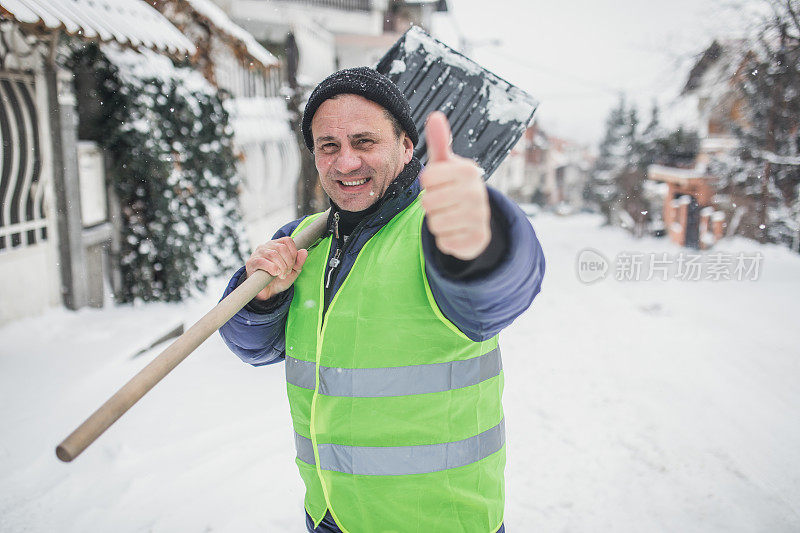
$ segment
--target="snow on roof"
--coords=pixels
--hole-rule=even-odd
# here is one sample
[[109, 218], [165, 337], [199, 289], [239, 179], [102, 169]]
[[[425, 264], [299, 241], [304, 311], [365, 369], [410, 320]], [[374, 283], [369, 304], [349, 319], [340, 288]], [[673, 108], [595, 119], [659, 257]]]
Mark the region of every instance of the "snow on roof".
[[31, 25], [40, 29], [55, 30], [62, 29], [68, 34], [103, 41], [114, 41], [134, 47], [144, 47], [159, 51], [180, 54], [194, 54], [195, 48], [191, 41], [187, 38], [153, 7], [141, 0], [0, 0], [0, 17], [14, 20], [24, 25]]
[[694, 92], [708, 92], [709, 88], [722, 86], [727, 87], [744, 60], [749, 50], [746, 41], [739, 39], [730, 39], [721, 41], [714, 40], [710, 46], [701, 54], [690, 72], [686, 83], [681, 94], [686, 94]]
[[237, 40], [241, 41], [250, 56], [265, 67], [276, 66], [280, 63], [278, 59], [261, 45], [256, 40], [251, 34], [233, 22], [231, 20], [222, 9], [209, 0], [187, 0], [188, 4], [200, 15], [209, 20], [216, 28]]

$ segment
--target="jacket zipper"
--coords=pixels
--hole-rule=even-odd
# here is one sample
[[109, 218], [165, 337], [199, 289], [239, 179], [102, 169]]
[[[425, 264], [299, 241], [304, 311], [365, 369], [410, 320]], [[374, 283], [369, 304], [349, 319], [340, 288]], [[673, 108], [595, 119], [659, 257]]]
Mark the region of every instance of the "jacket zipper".
[[341, 248], [337, 248], [334, 255], [330, 260], [328, 264], [329, 268], [328, 273], [326, 277], [326, 281], [325, 288], [327, 289], [330, 287], [331, 277], [334, 271], [339, 265], [341, 263], [340, 259], [342, 250]]
[[[328, 270], [326, 277], [325, 289], [329, 289], [335, 282], [338, 275], [338, 268], [341, 264], [341, 258], [351, 245], [356, 239], [354, 238], [374, 215], [367, 216], [358, 223], [349, 236], [341, 237], [339, 231], [339, 212], [333, 212], [333, 233], [337, 247], [333, 255], [328, 262]], [[326, 313], [329, 303], [333, 298], [333, 294], [329, 294], [326, 290], [323, 313]]]
[[329, 269], [326, 278], [325, 288], [327, 289], [330, 287], [331, 277], [334, 271], [339, 265], [341, 262], [340, 258], [342, 252], [342, 248], [340, 244], [339, 221], [340, 216], [339, 212], [333, 212], [333, 233], [336, 240], [337, 249], [335, 251], [334, 256], [331, 257], [328, 263]]

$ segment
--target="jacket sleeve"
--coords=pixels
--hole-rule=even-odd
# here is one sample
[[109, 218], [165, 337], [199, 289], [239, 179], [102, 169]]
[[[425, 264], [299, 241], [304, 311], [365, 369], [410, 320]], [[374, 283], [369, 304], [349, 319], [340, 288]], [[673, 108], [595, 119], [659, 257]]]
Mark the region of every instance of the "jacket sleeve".
[[[257, 366], [267, 365], [281, 361], [285, 355], [285, 324], [294, 289], [290, 288], [276, 296], [276, 301], [269, 300], [272, 304], [269, 312], [258, 312], [254, 310], [265, 307], [248, 304], [219, 329], [225, 343], [242, 361]], [[233, 276], [226, 287], [223, 298], [229, 294], [240, 284], [242, 276], [245, 276], [245, 267], [241, 267]], [[272, 240], [290, 235], [302, 220], [300, 219], [286, 225], [277, 231]]]
[[468, 337], [475, 341], [487, 340], [498, 333], [529, 307], [535, 297], [540, 291], [545, 269], [544, 254], [534, 230], [526, 216], [515, 203], [494, 189], [488, 187], [492, 216], [504, 221], [506, 248], [504, 255], [491, 270], [476, 277], [455, 279], [442, 269], [434, 257], [438, 253], [433, 236], [423, 222], [422, 241], [426, 272], [433, 296], [442, 313]]

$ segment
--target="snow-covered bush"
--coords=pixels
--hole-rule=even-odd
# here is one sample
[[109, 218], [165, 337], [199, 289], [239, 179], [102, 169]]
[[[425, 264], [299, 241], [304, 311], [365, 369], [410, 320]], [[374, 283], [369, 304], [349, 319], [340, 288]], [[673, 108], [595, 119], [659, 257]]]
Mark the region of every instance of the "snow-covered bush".
[[121, 250], [116, 260], [123, 276], [117, 297], [120, 301], [151, 300], [175, 301], [183, 299], [196, 289], [203, 290], [209, 277], [240, 265], [245, 254], [238, 235], [243, 235], [238, 202], [239, 183], [228, 117], [218, 93], [197, 71], [174, 65], [168, 58], [149, 51], [138, 52], [84, 42], [72, 44], [70, 63], [73, 71], [89, 75], [99, 111], [90, 117], [82, 116], [81, 133], [97, 141], [111, 157], [109, 177], [120, 204]]

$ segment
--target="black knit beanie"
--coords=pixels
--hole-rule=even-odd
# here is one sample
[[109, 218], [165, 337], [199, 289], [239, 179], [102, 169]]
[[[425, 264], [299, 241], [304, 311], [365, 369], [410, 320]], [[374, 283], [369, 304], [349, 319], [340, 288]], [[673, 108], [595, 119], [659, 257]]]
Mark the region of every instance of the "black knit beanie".
[[415, 146], [418, 142], [418, 133], [411, 114], [409, 103], [403, 94], [389, 78], [369, 67], [358, 67], [338, 71], [326, 78], [313, 91], [305, 107], [302, 123], [302, 132], [308, 149], [313, 152], [313, 141], [311, 129], [311, 123], [314, 115], [321, 104], [336, 95], [341, 94], [354, 94], [359, 95], [376, 103], [388, 110], [398, 121]]

